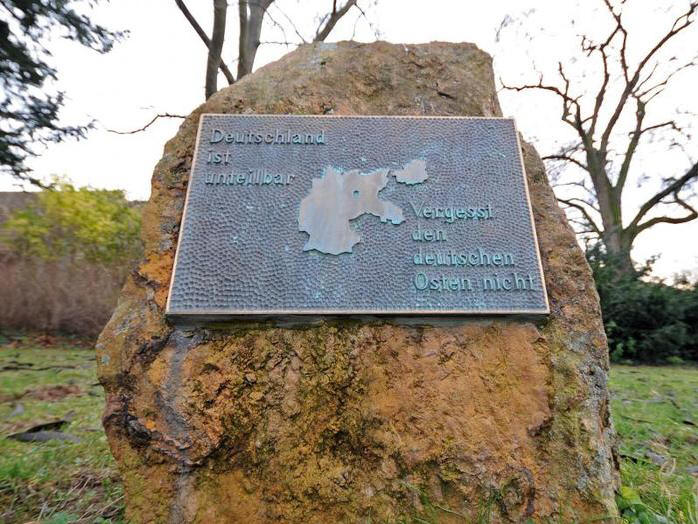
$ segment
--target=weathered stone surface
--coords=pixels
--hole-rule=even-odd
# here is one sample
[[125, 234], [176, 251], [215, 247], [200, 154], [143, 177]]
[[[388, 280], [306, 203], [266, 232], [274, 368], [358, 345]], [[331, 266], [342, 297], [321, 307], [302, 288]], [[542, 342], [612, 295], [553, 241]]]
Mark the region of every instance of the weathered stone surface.
[[418, 517], [435, 522], [462, 522], [488, 513], [492, 521], [511, 522], [549, 517], [563, 522], [615, 514], [613, 495], [617, 469], [612, 455], [607, 383], [607, 349], [591, 274], [549, 186], [539, 157], [531, 146], [524, 145], [524, 156], [552, 311], [548, 320], [489, 318], [459, 320], [437, 326], [334, 320], [303, 327], [227, 324], [196, 327], [170, 326], [163, 315], [199, 115], [203, 112], [237, 113], [454, 115], [499, 116], [490, 57], [470, 44], [399, 45], [342, 43], [305, 46], [213, 96], [186, 119], [154, 170], [152, 196], [144, 215], [145, 259], [125, 285], [120, 302], [98, 343], [99, 375], [108, 395], [103, 424], [124, 478], [129, 519], [135, 522], [396, 522]]

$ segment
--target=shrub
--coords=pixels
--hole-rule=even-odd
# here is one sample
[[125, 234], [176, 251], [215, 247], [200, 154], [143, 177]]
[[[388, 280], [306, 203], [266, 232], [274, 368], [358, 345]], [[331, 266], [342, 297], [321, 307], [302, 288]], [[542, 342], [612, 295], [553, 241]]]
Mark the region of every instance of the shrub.
[[49, 261], [34, 257], [21, 259], [17, 258], [0, 262], [0, 271], [2, 275], [0, 282], [0, 327], [24, 330], [83, 335], [92, 337], [98, 334], [111, 315], [126, 274], [126, 266], [110, 267], [98, 264], [78, 263], [67, 261]]
[[0, 297], [0, 327], [70, 333], [93, 336], [99, 333], [111, 314], [127, 272], [141, 254], [140, 229], [140, 210], [128, 202], [121, 191], [94, 190], [86, 188], [77, 189], [64, 181], [57, 190], [41, 192], [23, 208], [12, 212], [4, 224], [0, 225], [0, 241], [5, 247], [0, 252]]
[[612, 260], [595, 248], [588, 251], [587, 256], [591, 265], [600, 299], [611, 358], [614, 361], [629, 360], [647, 362], [678, 362], [682, 360], [698, 360], [698, 283], [691, 283], [685, 278], [677, 281], [675, 285], [670, 285], [659, 279], [650, 278], [651, 263], [632, 274], [623, 274], [618, 271]]
[[66, 182], [58, 182], [58, 189], [39, 193], [36, 200], [25, 208], [14, 212], [3, 225], [4, 241], [17, 255], [55, 261], [60, 259], [83, 260], [93, 263], [117, 264], [132, 260], [140, 254], [140, 212], [129, 204], [121, 190], [95, 190], [87, 188], [77, 188]]

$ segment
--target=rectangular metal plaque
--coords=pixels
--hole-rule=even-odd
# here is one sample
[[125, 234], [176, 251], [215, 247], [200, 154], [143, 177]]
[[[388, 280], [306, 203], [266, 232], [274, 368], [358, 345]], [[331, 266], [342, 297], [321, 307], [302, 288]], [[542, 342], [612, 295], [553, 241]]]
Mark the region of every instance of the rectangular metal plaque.
[[168, 315], [212, 316], [320, 314], [384, 314], [395, 315], [548, 313], [549, 309], [516, 127], [513, 120], [500, 118], [235, 115], [204, 114], [201, 119], [167, 307]]

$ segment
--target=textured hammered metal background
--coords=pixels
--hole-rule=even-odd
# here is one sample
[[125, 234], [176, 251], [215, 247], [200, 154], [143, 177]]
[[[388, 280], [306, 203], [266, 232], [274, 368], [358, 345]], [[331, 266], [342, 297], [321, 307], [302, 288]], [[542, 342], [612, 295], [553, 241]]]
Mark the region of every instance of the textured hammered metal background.
[[[253, 115], [203, 115], [199, 134], [168, 303], [168, 315], [334, 313], [545, 313], [548, 309], [514, 121], [494, 118], [265, 116]], [[397, 169], [415, 159], [426, 160], [428, 179], [419, 185], [400, 184], [393, 177], [378, 196], [402, 208], [405, 219], [401, 224], [383, 223], [376, 216], [364, 215], [350, 222], [361, 238], [350, 253], [335, 255], [303, 250], [309, 235], [298, 228], [300, 201], [309, 194], [313, 179], [322, 177], [325, 166], [368, 173], [379, 168]], [[421, 248], [423, 252], [484, 250], [489, 253], [512, 253], [515, 267], [416, 266], [412, 257]], [[214, 128], [233, 133], [324, 133], [326, 145], [209, 143]], [[417, 217], [409, 202], [415, 205], [481, 207], [492, 206], [492, 220], [457, 220], [451, 224]], [[296, 175], [291, 182], [283, 185], [209, 184], [212, 175], [245, 172], [261, 168], [272, 174]], [[469, 278], [473, 290], [417, 290], [414, 276], [420, 271], [430, 279]], [[482, 278], [513, 278], [514, 271], [520, 276], [532, 275], [533, 289], [485, 291]], [[446, 242], [416, 242], [411, 235], [417, 228], [444, 231]], [[206, 164], [211, 151], [229, 154], [229, 165]]]

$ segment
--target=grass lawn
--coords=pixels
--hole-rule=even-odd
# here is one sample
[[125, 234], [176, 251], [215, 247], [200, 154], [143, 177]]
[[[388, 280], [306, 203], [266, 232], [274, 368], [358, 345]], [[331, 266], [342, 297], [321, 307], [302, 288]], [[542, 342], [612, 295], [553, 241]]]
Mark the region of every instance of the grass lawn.
[[19, 432], [39, 423], [68, 418], [72, 421], [63, 428], [63, 432], [78, 438], [79, 442], [53, 440], [45, 443], [23, 442], [0, 438], [0, 523], [22, 523], [30, 521], [50, 522], [54, 524], [72, 522], [119, 522], [123, 511], [123, 494], [118, 475], [101, 426], [101, 417], [104, 401], [102, 388], [96, 382], [94, 349], [14, 348], [0, 346], [0, 436]]
[[[16, 348], [0, 345], [0, 435], [4, 436], [25, 430], [34, 425], [59, 419], [71, 419], [62, 430], [80, 441], [21, 442], [0, 437], [0, 522], [17, 523], [36, 521], [56, 523], [73, 522], [105, 523], [123, 521], [123, 492], [100, 424], [103, 396], [101, 387], [96, 384], [94, 354], [91, 349], [51, 348]], [[698, 367], [646, 367], [614, 366], [611, 374], [612, 406], [615, 425], [619, 435], [619, 448], [623, 489], [619, 499], [625, 522], [652, 523], [672, 522], [698, 524], [696, 516], [696, 487], [698, 483], [698, 470], [691, 473], [698, 463]]]
[[698, 451], [698, 367], [613, 366], [611, 373], [612, 416], [619, 437], [618, 448], [621, 459], [621, 478], [623, 487], [619, 503], [628, 522], [662, 522], [697, 523]]

